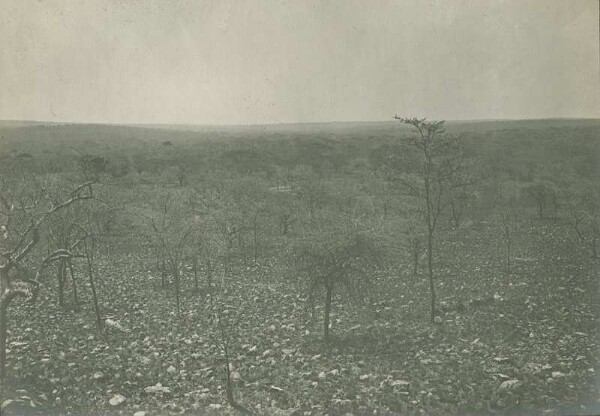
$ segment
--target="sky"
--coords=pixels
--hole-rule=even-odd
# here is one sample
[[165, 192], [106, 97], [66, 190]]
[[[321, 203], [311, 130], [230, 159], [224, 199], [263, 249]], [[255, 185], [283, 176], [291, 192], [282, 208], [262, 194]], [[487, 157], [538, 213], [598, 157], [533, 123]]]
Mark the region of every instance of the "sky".
[[571, 117], [600, 117], [599, 9], [597, 0], [313, 0], [0, 0], [0, 120], [33, 120], [100, 123], [237, 124], [390, 120], [394, 114], [451, 120]]

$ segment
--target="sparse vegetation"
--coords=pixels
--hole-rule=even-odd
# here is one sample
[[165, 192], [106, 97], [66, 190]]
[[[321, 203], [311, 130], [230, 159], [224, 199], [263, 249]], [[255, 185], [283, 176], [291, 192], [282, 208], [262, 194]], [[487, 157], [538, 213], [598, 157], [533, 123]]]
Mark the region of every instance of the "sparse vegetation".
[[[323, 125], [321, 129], [172, 129], [65, 125], [52, 127], [0, 127], [0, 134], [11, 138], [12, 154], [33, 156], [2, 159], [0, 196], [0, 374], [3, 378], [0, 403], [7, 414], [182, 414], [284, 414], [288, 415], [363, 414], [503, 414], [528, 411], [555, 414], [598, 401], [600, 299], [598, 292], [598, 173], [595, 156], [600, 150], [600, 123], [589, 121], [438, 123], [415, 118], [378, 124]], [[16, 297], [32, 298], [33, 302], [11, 302]], [[86, 149], [86, 155], [64, 149]]]

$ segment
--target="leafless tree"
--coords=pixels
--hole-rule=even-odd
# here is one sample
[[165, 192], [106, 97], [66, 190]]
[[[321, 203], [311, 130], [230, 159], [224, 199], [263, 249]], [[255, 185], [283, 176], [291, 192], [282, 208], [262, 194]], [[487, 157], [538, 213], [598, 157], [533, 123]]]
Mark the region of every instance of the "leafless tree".
[[251, 415], [254, 413], [242, 405], [235, 399], [235, 388], [233, 376], [233, 368], [232, 361], [235, 344], [236, 333], [236, 329], [241, 321], [245, 316], [240, 308], [236, 308], [226, 302], [227, 289], [224, 287], [223, 282], [219, 283], [215, 280], [208, 290], [210, 294], [209, 299], [211, 311], [211, 318], [212, 328], [210, 334], [212, 341], [221, 351], [223, 358], [223, 371], [225, 378], [225, 390], [227, 402], [235, 409], [245, 415]]
[[431, 299], [431, 323], [435, 322], [436, 310], [436, 296], [434, 270], [433, 264], [434, 260], [435, 238], [440, 216], [449, 205], [459, 189], [463, 189], [471, 183], [467, 176], [466, 165], [459, 142], [456, 137], [445, 134], [444, 127], [444, 121], [427, 121], [423, 118], [404, 118], [396, 116], [394, 118], [416, 129], [417, 135], [409, 138], [409, 142], [417, 151], [416, 159], [412, 161], [414, 171], [398, 175], [394, 178], [408, 189], [411, 196], [416, 197], [421, 200], [422, 206], [421, 214], [426, 233], [427, 264]]
[[549, 182], [543, 181], [536, 181], [524, 187], [524, 191], [533, 199], [536, 205], [536, 209], [539, 219], [545, 218], [549, 207], [553, 207], [556, 211], [557, 207], [557, 195], [553, 186]]
[[67, 281], [67, 274], [69, 274], [71, 282], [73, 297], [73, 305], [74, 309], [78, 309], [77, 283], [75, 277], [75, 272], [73, 264], [73, 259], [85, 256], [81, 252], [81, 248], [87, 232], [83, 230], [77, 220], [78, 211], [76, 206], [73, 205], [64, 209], [63, 212], [55, 214], [48, 222], [47, 230], [49, 238], [47, 250], [49, 252], [60, 249], [64, 251], [65, 255], [57, 263], [57, 284], [59, 305], [64, 308], [64, 292]]
[[92, 293], [92, 298], [97, 327], [101, 331], [103, 328], [103, 321], [99, 305], [95, 281], [94, 264], [96, 249], [96, 236], [93, 234], [85, 234], [83, 241], [87, 273]]
[[16, 198], [7, 192], [2, 192], [0, 199], [1, 209], [0, 216], [4, 219], [1, 227], [0, 264], [0, 378], [6, 377], [6, 369], [7, 315], [9, 306], [13, 299], [20, 297], [28, 299], [35, 299], [37, 292], [41, 285], [40, 280], [42, 272], [48, 265], [72, 256], [71, 252], [64, 248], [59, 248], [47, 254], [34, 268], [30, 268], [32, 251], [40, 240], [40, 232], [42, 227], [48, 220], [61, 211], [80, 201], [93, 198], [92, 187], [92, 182], [87, 182], [73, 189], [62, 201], [55, 201], [45, 198], [44, 192], [40, 192], [28, 202], [21, 198]]
[[180, 187], [182, 187], [186, 184], [188, 176], [188, 170], [187, 166], [183, 165], [179, 165], [177, 169], [177, 176], [178, 182]]
[[371, 285], [368, 277], [381, 258], [382, 246], [376, 236], [368, 230], [355, 223], [344, 221], [334, 221], [330, 218], [325, 218], [318, 224], [312, 224], [297, 243], [294, 249], [294, 256], [295, 268], [306, 283], [306, 292], [311, 307], [320, 295], [324, 295], [323, 336], [326, 342], [330, 337], [330, 317], [332, 309], [334, 295], [341, 290], [345, 289], [350, 298], [359, 302], [369, 295]]
[[576, 235], [578, 240], [588, 247], [593, 258], [598, 258], [598, 246], [600, 242], [600, 195], [597, 189], [597, 185], [591, 184], [580, 184], [580, 191], [570, 191], [568, 207], [568, 222], [572, 229]]
[[514, 217], [510, 210], [507, 210], [500, 213], [500, 219], [502, 227], [503, 237], [506, 247], [505, 255], [506, 269], [508, 273], [511, 273], [512, 267], [512, 262], [513, 240], [514, 238], [511, 230]]
[[192, 234], [192, 226], [181, 219], [183, 218], [175, 212], [171, 203], [171, 197], [169, 194], [162, 206], [160, 219], [152, 217], [149, 220], [155, 236], [155, 241], [159, 251], [164, 256], [163, 261], [167, 264], [173, 278], [175, 287], [176, 308], [179, 316], [181, 310], [180, 294], [181, 278], [181, 269], [186, 247]]

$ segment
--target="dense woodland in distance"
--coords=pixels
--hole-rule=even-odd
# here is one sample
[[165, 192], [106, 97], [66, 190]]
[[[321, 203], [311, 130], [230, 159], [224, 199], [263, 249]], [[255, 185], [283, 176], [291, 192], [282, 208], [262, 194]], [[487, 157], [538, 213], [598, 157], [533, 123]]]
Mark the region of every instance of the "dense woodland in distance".
[[435, 123], [422, 119], [400, 119], [387, 122], [224, 127], [84, 125], [0, 122], [0, 362], [2, 410], [8, 414], [274, 414], [281, 415], [362, 414], [510, 414], [530, 412], [594, 414], [600, 410], [598, 242], [600, 238], [600, 120], [538, 120]]

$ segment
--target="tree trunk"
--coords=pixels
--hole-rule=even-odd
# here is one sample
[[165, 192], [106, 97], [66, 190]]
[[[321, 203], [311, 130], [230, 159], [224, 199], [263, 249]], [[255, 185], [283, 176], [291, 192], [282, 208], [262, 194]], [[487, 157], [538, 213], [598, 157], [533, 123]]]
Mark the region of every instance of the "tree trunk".
[[57, 273], [58, 295], [58, 299], [60, 307], [64, 307], [64, 286], [66, 278], [66, 259], [61, 259], [58, 264], [57, 269], [58, 267]]
[[505, 235], [507, 246], [507, 252], [506, 256], [507, 270], [508, 273], [511, 273], [511, 242], [510, 229], [510, 225], [506, 223], [505, 228]]
[[383, 202], [383, 207], [382, 205], [383, 211], [383, 219], [384, 221], [388, 219], [388, 214], [391, 202], [389, 198], [386, 197]]
[[193, 270], [194, 278], [194, 289], [197, 294], [199, 291], [198, 272], [197, 274], [198, 259], [195, 255], [192, 260], [193, 262], [192, 266]]
[[212, 293], [213, 279], [213, 268], [210, 259], [208, 259], [207, 262], [207, 281], [208, 289], [209, 293]]
[[416, 278], [418, 275], [419, 257], [421, 250], [421, 243], [420, 239], [416, 238], [413, 238], [411, 242], [412, 246], [413, 256], [413, 276]]
[[6, 379], [6, 355], [7, 333], [7, 316], [8, 302], [0, 300], [0, 380]]
[[544, 209], [545, 201], [538, 201], [537, 208], [539, 218], [542, 219], [544, 218]]
[[418, 273], [419, 253], [418, 251], [415, 247], [413, 254], [413, 276], [416, 277], [417, 277]]
[[86, 255], [88, 276], [91, 289], [92, 293], [92, 297], [96, 319], [97, 326], [99, 330], [103, 330], [103, 324], [102, 320], [96, 291], [94, 278], [93, 273], [93, 254], [90, 252], [88, 247], [86, 247]]
[[233, 386], [231, 378], [230, 362], [229, 355], [228, 346], [224, 343], [223, 347], [225, 358], [225, 362], [226, 384], [226, 390], [227, 400], [231, 406], [235, 406], [236, 404], [233, 390]]
[[178, 268], [176, 265], [172, 265], [174, 280], [175, 280], [175, 284], [176, 306], [177, 314], [179, 317], [180, 313], [180, 293], [179, 295], [180, 289], [180, 277]]
[[71, 277], [73, 298], [74, 308], [76, 311], [78, 308], [78, 300], [77, 287], [75, 278], [74, 269], [72, 263], [72, 262], [69, 258], [68, 264], [69, 272]]
[[425, 153], [426, 158], [425, 189], [426, 216], [427, 234], [427, 243], [428, 265], [428, 274], [430, 287], [431, 303], [430, 314], [431, 324], [435, 323], [436, 303], [436, 297], [434, 284], [433, 267], [433, 241], [435, 226], [435, 220], [434, 213], [432, 210], [431, 193], [430, 178], [430, 173], [431, 159], [426, 150]]
[[452, 201], [450, 204], [452, 217], [453, 225], [455, 229], [459, 228], [460, 226], [461, 219], [462, 215], [463, 206], [460, 206], [461, 202], [456, 202]]
[[436, 301], [436, 296], [434, 283], [433, 266], [433, 230], [430, 229], [428, 232], [428, 271], [430, 287], [431, 301], [431, 323], [435, 323]]
[[285, 216], [281, 219], [282, 235], [285, 236], [288, 234], [290, 221], [289, 218], [289, 216]]
[[256, 265], [258, 254], [258, 227], [256, 215], [253, 222], [253, 252], [254, 262]]
[[324, 340], [329, 342], [329, 338], [330, 332], [329, 333], [330, 320], [330, 316], [332, 299], [333, 285], [329, 283], [326, 287], [325, 309], [324, 314]]

